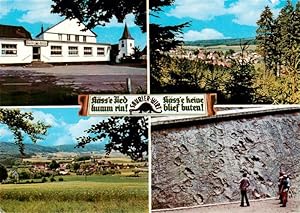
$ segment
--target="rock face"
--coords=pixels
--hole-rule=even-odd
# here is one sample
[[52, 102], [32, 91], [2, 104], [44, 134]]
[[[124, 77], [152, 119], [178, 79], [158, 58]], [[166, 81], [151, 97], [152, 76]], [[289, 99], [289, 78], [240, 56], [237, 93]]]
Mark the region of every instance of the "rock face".
[[223, 121], [211, 120], [204, 123], [185, 123], [180, 126], [154, 128], [151, 133], [152, 149], [152, 209], [179, 207], [240, 200], [239, 182], [243, 173], [247, 172], [251, 184], [249, 193], [250, 199], [254, 199], [277, 196], [278, 187], [277, 183], [280, 170], [290, 173], [292, 186], [291, 193], [294, 197], [299, 195], [300, 155], [300, 112], [274, 115], [257, 116]]

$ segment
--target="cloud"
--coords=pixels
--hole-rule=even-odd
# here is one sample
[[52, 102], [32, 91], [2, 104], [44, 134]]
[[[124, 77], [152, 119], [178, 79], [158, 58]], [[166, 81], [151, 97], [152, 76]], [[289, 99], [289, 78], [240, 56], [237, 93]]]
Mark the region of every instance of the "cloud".
[[240, 0], [235, 3], [231, 4], [227, 11], [228, 14], [232, 14], [236, 17], [232, 21], [236, 23], [242, 25], [256, 26], [256, 22], [259, 18], [262, 11], [263, 11], [264, 7], [268, 5], [273, 11], [274, 15], [278, 14], [278, 9], [276, 9], [276, 7], [280, 1], [278, 0], [258, 0], [248, 1]]
[[116, 17], [114, 16], [110, 21], [110, 23], [106, 23], [105, 27], [124, 27], [125, 22], [126, 23], [128, 27], [133, 27], [137, 25], [134, 24], [135, 16], [133, 14], [130, 14], [126, 15], [125, 19], [122, 24], [118, 22]]
[[55, 146], [69, 144], [74, 144], [75, 146], [75, 140], [74, 140], [69, 136], [71, 135], [61, 135], [61, 136], [57, 138], [58, 139], [54, 141], [51, 145]]
[[15, 10], [20, 11], [24, 13], [18, 21], [22, 22], [31, 23], [31, 24], [36, 23], [43, 23], [52, 24], [56, 23], [62, 19], [59, 15], [50, 13], [51, 9], [51, 4], [54, 3], [50, 0], [28, 0], [24, 1], [18, 0], [0, 0], [0, 18]]
[[34, 110], [33, 112], [32, 110], [33, 116], [35, 121], [41, 121], [48, 125], [51, 125], [51, 127], [58, 127], [63, 125], [64, 123], [60, 121], [57, 120], [53, 115], [49, 113], [45, 113], [41, 111]]
[[243, 0], [238, 0], [229, 4], [226, 8], [225, 2], [229, 0], [212, 0], [208, 1], [190, 0], [177, 0], [175, 3], [175, 8], [171, 9], [167, 15], [172, 16], [179, 18], [189, 17], [198, 20], [211, 20], [215, 17], [223, 15], [234, 15], [233, 22], [238, 24], [243, 25], [255, 26], [258, 19], [264, 7], [268, 5], [273, 11], [275, 15], [279, 12], [278, 6], [281, 0], [253, 0], [249, 1]]
[[0, 141], [4, 139], [4, 138], [8, 138], [13, 137], [13, 135], [11, 131], [7, 128], [4, 126], [0, 126]]
[[203, 40], [218, 39], [222, 39], [226, 38], [223, 34], [214, 29], [209, 28], [205, 28], [204, 30], [198, 31], [190, 30], [184, 34], [184, 40], [186, 41]]
[[[22, 11], [23, 15], [17, 20], [20, 22], [24, 22], [32, 24], [37, 23], [55, 24], [63, 19], [57, 14], [50, 13], [51, 9], [51, 5], [54, 3], [50, 0], [28, 0], [24, 1], [18, 0], [0, 0], [0, 18], [15, 10]], [[115, 17], [111, 19], [110, 23], [106, 24], [106, 27], [123, 27], [125, 22], [126, 22], [129, 27], [135, 26], [134, 21], [135, 16], [132, 13], [126, 16], [124, 23], [119, 23]]]
[[69, 133], [74, 140], [79, 137], [87, 134], [84, 131], [88, 129], [94, 124], [96, 124], [104, 120], [104, 118], [94, 117], [92, 117], [88, 119], [80, 119], [76, 124], [72, 124], [67, 127]]
[[210, 20], [217, 16], [225, 14], [226, 11], [224, 7], [224, 0], [212, 0], [208, 1], [190, 0], [177, 0], [175, 3], [175, 8], [171, 10], [170, 11], [168, 15], [170, 16], [174, 16], [178, 18], [189, 17], [199, 20]]

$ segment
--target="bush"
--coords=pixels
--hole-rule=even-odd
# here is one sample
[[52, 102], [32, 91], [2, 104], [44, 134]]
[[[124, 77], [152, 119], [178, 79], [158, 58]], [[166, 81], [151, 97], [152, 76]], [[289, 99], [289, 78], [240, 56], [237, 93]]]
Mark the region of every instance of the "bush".
[[51, 182], [57, 181], [56, 180], [53, 175], [50, 179]]
[[44, 176], [41, 181], [42, 183], [47, 182], [47, 180]]
[[59, 181], [63, 181], [63, 178], [61, 177], [57, 180]]
[[46, 177], [50, 177], [52, 175], [48, 172], [46, 172], [44, 176]]

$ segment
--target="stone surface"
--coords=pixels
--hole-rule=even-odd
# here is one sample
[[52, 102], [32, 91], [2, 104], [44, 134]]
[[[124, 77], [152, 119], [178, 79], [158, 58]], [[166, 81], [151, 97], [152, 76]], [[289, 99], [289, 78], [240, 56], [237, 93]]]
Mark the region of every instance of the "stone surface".
[[240, 200], [239, 183], [243, 172], [248, 172], [251, 185], [249, 193], [251, 199], [273, 197], [277, 195], [278, 188], [277, 184], [279, 171], [283, 170], [290, 173], [292, 182], [291, 195], [295, 197], [299, 195], [300, 153], [300, 113], [285, 113], [285, 114], [248, 117], [244, 119], [237, 119], [222, 121], [212, 121], [208, 124], [187, 123], [180, 126], [154, 129], [151, 134], [152, 148], [152, 209], [179, 207]]

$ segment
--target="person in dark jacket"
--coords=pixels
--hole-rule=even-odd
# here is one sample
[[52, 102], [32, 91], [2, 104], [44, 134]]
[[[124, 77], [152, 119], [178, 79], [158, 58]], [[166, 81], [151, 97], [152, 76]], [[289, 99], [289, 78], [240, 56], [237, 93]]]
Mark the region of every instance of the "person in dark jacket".
[[249, 206], [250, 206], [247, 195], [247, 191], [249, 186], [250, 186], [250, 182], [248, 178], [247, 179], [247, 174], [245, 173], [244, 172], [243, 177], [240, 181], [239, 184], [240, 182], [241, 198], [241, 205], [239, 205], [243, 207], [244, 205], [244, 198], [248, 207]]
[[283, 203], [282, 198], [282, 193], [281, 192], [283, 180], [283, 176], [285, 173], [281, 171], [279, 174], [278, 187], [278, 191], [280, 203], [281, 205]]
[[286, 207], [287, 200], [288, 196], [288, 192], [290, 187], [290, 181], [288, 175], [283, 175], [283, 179], [281, 191], [282, 203], [281, 207]]

